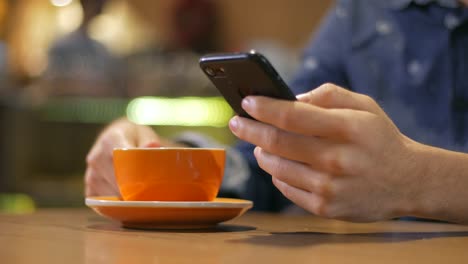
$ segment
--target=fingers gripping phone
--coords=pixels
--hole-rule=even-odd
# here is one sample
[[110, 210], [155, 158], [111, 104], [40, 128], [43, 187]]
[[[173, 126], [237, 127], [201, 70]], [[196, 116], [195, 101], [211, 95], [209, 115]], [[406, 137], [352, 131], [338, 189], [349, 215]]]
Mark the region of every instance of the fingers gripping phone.
[[213, 54], [206, 55], [201, 58], [199, 62], [201, 68], [237, 114], [244, 117], [252, 118], [242, 109], [241, 104], [242, 99], [249, 95], [259, 95], [292, 101], [296, 99], [295, 95], [288, 87], [277, 72], [265, 57], [259, 53], [253, 51], [246, 53], [235, 53]]

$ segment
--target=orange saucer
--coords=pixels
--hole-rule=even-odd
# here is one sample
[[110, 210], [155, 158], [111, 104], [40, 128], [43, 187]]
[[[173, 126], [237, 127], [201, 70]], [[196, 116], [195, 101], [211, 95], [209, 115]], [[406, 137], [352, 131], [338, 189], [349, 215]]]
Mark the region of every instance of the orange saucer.
[[180, 229], [209, 228], [214, 226], [219, 223], [229, 220], [241, 215], [251, 208], [253, 204], [251, 201], [237, 199], [217, 198], [213, 201], [207, 202], [170, 202], [148, 201], [124, 201], [117, 197], [101, 196], [96, 197], [88, 197], [85, 201], [86, 205], [102, 216], [121, 222], [123, 226], [131, 228], [158, 229]]

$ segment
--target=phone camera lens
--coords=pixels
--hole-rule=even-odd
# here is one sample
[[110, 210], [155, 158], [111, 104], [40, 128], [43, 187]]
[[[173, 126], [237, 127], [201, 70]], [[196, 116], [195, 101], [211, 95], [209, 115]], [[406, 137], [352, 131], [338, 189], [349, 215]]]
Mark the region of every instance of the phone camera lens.
[[214, 69], [210, 67], [206, 67], [205, 70], [206, 73], [210, 76], [215, 76], [216, 74], [216, 73]]

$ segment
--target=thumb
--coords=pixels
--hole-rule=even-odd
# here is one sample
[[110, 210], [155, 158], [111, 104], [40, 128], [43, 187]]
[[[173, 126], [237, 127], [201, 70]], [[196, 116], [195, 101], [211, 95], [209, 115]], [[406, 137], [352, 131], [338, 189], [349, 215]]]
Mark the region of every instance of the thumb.
[[149, 148], [154, 148], [161, 147], [161, 144], [159, 142], [155, 141], [151, 141], [149, 142], [145, 144], [144, 143], [142, 147]]
[[300, 102], [306, 103], [325, 108], [336, 109], [350, 109], [357, 110], [366, 111], [377, 114], [381, 112], [381, 110], [377, 103], [371, 98], [369, 96], [353, 92], [346, 89], [333, 84], [328, 83], [322, 85], [315, 89], [306, 93], [298, 95], [297, 98]]

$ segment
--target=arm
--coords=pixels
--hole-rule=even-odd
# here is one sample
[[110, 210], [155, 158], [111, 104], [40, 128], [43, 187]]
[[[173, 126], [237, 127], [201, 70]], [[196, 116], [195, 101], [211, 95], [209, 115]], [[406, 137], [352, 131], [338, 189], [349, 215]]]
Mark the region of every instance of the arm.
[[417, 158], [418, 170], [417, 172], [420, 179], [423, 183], [417, 190], [418, 196], [413, 205], [409, 209], [409, 215], [418, 217], [445, 220], [453, 222], [468, 224], [468, 200], [466, 197], [466, 188], [468, 185], [468, 154], [464, 153], [451, 151], [420, 144], [416, 144], [413, 150]]
[[351, 92], [333, 85], [328, 84], [301, 96], [299, 102], [289, 102], [254, 96], [245, 98], [242, 105], [247, 112], [261, 122], [235, 117], [230, 124], [231, 130], [239, 137], [258, 146], [255, 150], [255, 156], [261, 168], [272, 175], [275, 186], [290, 200], [307, 210], [321, 216], [346, 220], [364, 222], [381, 220], [404, 216], [413, 216], [468, 223], [468, 199], [465, 194], [468, 183], [468, 155], [435, 148], [415, 142], [403, 135], [374, 100], [367, 96]]

